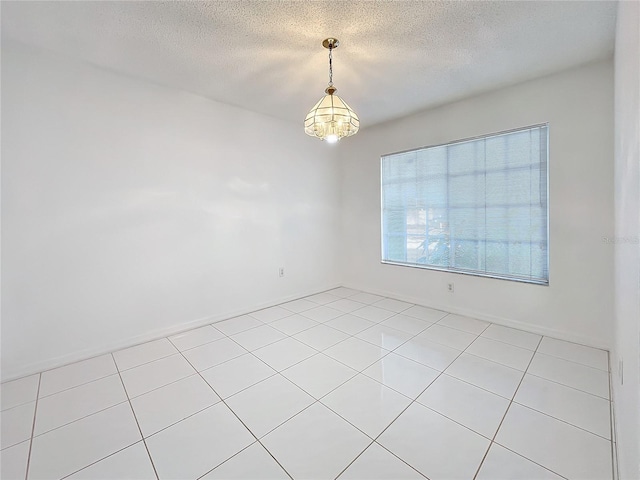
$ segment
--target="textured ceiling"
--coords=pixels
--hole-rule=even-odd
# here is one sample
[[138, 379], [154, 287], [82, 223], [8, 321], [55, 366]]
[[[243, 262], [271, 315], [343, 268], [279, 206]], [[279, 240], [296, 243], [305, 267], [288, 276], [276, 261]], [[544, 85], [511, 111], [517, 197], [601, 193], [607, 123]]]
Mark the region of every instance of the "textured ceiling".
[[42, 47], [110, 69], [301, 124], [307, 112], [323, 94], [327, 79], [327, 52], [320, 44], [325, 37], [336, 36], [342, 44], [334, 53], [334, 81], [342, 97], [357, 111], [364, 127], [451, 100], [609, 56], [613, 53], [616, 3], [593, 1], [297, 1], [119, 2], [2, 2], [2, 37]]

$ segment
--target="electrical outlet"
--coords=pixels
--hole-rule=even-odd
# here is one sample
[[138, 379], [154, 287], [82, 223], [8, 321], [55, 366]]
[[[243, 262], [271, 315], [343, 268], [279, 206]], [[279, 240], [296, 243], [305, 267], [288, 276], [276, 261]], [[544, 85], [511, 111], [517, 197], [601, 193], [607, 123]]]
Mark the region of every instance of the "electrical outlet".
[[448, 283], [447, 286], [448, 292], [450, 293], [454, 293], [454, 283]]
[[284, 267], [279, 267], [279, 277], [283, 277], [285, 276]]

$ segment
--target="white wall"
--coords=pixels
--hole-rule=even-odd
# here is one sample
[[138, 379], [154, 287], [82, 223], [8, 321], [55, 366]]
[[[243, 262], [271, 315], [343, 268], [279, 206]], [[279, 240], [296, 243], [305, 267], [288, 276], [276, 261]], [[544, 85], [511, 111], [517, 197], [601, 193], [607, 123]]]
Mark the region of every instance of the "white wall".
[[[640, 476], [640, 364], [640, 245], [638, 241], [640, 234], [640, 36], [640, 3], [633, 1], [619, 2], [618, 9], [615, 56], [615, 225], [616, 231], [615, 264], [615, 347], [611, 359], [615, 372], [612, 379], [618, 449], [619, 471], [621, 480], [637, 480]], [[619, 359], [624, 360], [624, 384], [620, 382]]]
[[[2, 42], [2, 379], [6, 379], [204, 323], [207, 316], [216, 319], [338, 285], [338, 279], [334, 253], [338, 229], [339, 172], [326, 145], [304, 135], [302, 127], [195, 96], [122, 76], [13, 43]], [[286, 277], [278, 279], [278, 266], [285, 266]]]
[[[344, 142], [339, 151], [342, 166], [343, 278], [346, 285], [374, 292], [393, 295], [423, 304], [602, 347], [611, 346], [613, 305], [613, 245], [603, 242], [603, 237], [613, 237], [613, 70], [611, 61], [604, 61], [439, 107], [408, 117], [364, 130], [357, 136]], [[550, 283], [549, 287], [406, 267], [380, 264], [380, 155], [544, 122], [550, 122]], [[446, 282], [455, 282], [455, 294], [447, 293]]]

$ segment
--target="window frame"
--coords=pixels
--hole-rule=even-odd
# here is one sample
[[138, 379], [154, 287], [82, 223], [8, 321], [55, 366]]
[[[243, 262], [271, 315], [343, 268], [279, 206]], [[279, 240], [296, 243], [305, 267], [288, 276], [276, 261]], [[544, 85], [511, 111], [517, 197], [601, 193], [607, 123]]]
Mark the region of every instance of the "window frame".
[[[550, 244], [550, 185], [549, 181], [550, 165], [550, 133], [549, 122], [542, 122], [495, 132], [458, 139], [453, 141], [434, 144], [382, 154], [380, 158], [380, 248], [381, 264], [450, 273], [517, 282], [541, 286], [549, 286], [551, 281], [550, 258], [551, 251]], [[546, 244], [547, 248], [546, 265], [547, 277], [546, 281], [509, 275], [503, 275], [495, 273], [485, 273], [449, 267], [447, 268], [433, 265], [423, 264], [407, 263], [384, 259], [384, 196], [383, 173], [383, 161], [384, 157], [414, 152], [421, 150], [454, 145], [522, 131], [546, 127], [546, 177]]]

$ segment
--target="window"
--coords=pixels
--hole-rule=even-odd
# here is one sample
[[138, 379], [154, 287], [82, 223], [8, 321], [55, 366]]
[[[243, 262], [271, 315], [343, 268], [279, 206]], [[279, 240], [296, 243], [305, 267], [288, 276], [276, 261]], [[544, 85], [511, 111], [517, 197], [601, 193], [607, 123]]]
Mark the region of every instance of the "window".
[[382, 262], [414, 266], [542, 284], [548, 284], [548, 208], [547, 195], [548, 127], [544, 124], [452, 143], [387, 155], [381, 158], [382, 216]]

